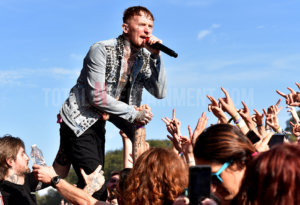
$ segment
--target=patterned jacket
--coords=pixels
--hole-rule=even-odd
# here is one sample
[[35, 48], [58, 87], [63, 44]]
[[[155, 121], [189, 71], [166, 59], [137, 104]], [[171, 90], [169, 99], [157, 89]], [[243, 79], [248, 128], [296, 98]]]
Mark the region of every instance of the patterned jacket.
[[142, 94], [143, 88], [146, 88], [151, 94], [157, 98], [164, 98], [166, 95], [166, 73], [160, 56], [152, 57], [148, 51], [144, 48], [140, 49], [133, 66], [129, 81], [129, 95], [128, 102], [124, 102], [116, 100], [116, 94], [123, 69], [124, 57], [123, 58], [124, 44], [124, 38], [121, 34], [117, 39], [112, 39], [98, 42], [92, 45], [84, 60], [83, 67], [80, 75], [75, 86], [71, 90], [67, 99], [60, 110], [60, 114], [63, 120], [74, 132], [78, 137], [97, 121], [101, 117], [103, 112], [115, 115], [128, 121], [133, 123], [138, 113], [133, 106], [140, 106], [142, 98]]

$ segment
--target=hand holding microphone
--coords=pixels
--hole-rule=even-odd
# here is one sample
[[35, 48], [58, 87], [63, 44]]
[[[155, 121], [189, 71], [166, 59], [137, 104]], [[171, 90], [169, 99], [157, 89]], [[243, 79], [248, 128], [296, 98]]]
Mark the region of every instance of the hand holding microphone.
[[178, 54], [176, 52], [165, 46], [161, 43], [158, 41], [155, 42], [156, 39], [154, 39], [147, 37], [146, 40], [147, 46], [148, 46], [152, 49], [159, 50], [175, 58], [177, 58]]

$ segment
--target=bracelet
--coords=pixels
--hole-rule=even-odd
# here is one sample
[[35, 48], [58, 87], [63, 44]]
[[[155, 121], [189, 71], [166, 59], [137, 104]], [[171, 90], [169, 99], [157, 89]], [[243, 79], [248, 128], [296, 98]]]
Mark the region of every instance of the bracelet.
[[278, 133], [283, 133], [283, 129], [279, 126], [279, 128], [275, 131]]
[[239, 115], [238, 111], [233, 117], [233, 119], [239, 116]]
[[259, 152], [255, 152], [251, 154], [252, 157], [256, 156], [258, 153]]
[[258, 127], [262, 127], [264, 125], [262, 124], [258, 125], [256, 126]]
[[240, 117], [236, 122], [235, 120], [235, 124], [241, 123], [239, 122], [243, 119]]
[[181, 157], [184, 155], [183, 152], [180, 152], [179, 155]]
[[243, 120], [236, 124], [237, 127], [241, 129], [243, 127], [247, 125], [245, 124], [244, 120]]
[[145, 128], [145, 126], [143, 125], [141, 126], [136, 126], [136, 129]]

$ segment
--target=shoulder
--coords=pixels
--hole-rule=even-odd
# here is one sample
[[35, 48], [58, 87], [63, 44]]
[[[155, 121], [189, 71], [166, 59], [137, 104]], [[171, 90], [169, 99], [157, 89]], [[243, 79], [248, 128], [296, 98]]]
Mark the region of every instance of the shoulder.
[[88, 56], [93, 57], [91, 56], [100, 55], [106, 55], [107, 51], [112, 49], [112, 48], [116, 47], [117, 43], [117, 39], [108, 39], [110, 40], [101, 41], [94, 43], [90, 48], [88, 54]]

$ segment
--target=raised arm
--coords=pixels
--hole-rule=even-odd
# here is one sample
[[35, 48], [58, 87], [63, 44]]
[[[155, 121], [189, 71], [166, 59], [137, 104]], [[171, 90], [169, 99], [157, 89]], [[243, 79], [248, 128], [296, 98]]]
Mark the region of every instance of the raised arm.
[[240, 129], [245, 136], [247, 134], [249, 130], [244, 121], [241, 117], [236, 108], [230, 96], [227, 91], [223, 88], [221, 88], [221, 89], [225, 95], [225, 98], [219, 98], [220, 103], [222, 104], [222, 108], [231, 116], [235, 123]]

